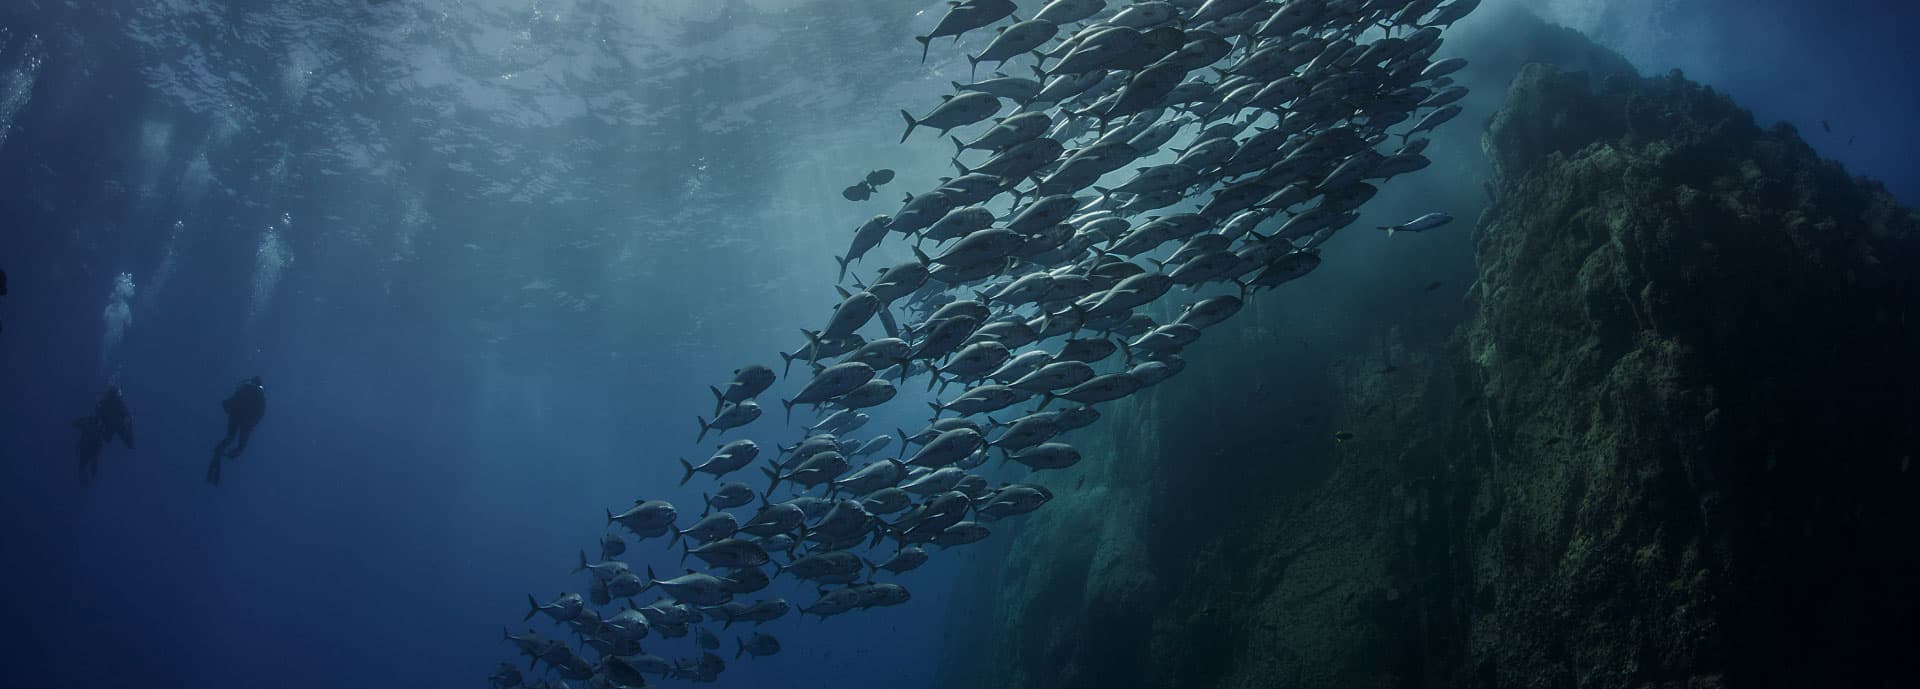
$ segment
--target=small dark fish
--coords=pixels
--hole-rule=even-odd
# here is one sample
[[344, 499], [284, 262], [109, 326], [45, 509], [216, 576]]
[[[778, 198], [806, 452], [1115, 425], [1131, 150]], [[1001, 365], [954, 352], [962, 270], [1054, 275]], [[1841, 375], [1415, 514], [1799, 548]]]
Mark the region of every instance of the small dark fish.
[[865, 184], [873, 188], [885, 185], [894, 179], [895, 174], [893, 170], [889, 169], [879, 169], [868, 173], [865, 179]]
[[862, 183], [846, 187], [842, 192], [842, 196], [848, 200], [858, 202], [868, 200], [874, 191], [872, 187]]
[[1344, 442], [1353, 439], [1355, 436], [1352, 432], [1341, 431], [1335, 433], [1333, 437], [1338, 442]]
[[1437, 281], [1429, 283], [1422, 291], [1430, 292], [1434, 291], [1441, 287], [1444, 283]]

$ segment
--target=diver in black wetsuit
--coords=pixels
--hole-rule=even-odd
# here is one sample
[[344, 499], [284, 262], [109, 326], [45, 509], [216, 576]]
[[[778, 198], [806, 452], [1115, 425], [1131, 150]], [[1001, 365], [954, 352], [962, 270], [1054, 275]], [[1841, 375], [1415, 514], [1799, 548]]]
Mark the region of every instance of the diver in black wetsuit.
[[[251, 432], [263, 417], [266, 409], [266, 398], [260, 376], [256, 376], [241, 383], [232, 395], [222, 402], [228, 418], [227, 433], [214, 449], [206, 480], [214, 485], [220, 482], [221, 460], [238, 458], [246, 448]], [[237, 439], [237, 443], [229, 453], [226, 448]]]
[[117, 435], [128, 449], [133, 449], [132, 419], [121, 389], [116, 386], [110, 386], [95, 407], [94, 417], [106, 435], [108, 443]]
[[99, 461], [105, 446], [118, 436], [129, 449], [133, 448], [131, 415], [121, 390], [116, 386], [110, 386], [96, 404], [92, 415], [77, 419], [72, 424], [78, 434], [74, 453], [80, 478], [84, 485], [97, 476]]

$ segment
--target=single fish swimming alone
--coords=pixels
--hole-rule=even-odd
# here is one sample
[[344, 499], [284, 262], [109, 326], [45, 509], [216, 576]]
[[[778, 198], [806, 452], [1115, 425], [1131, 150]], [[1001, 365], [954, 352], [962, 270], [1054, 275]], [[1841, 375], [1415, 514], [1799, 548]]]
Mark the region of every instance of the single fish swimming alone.
[[1389, 226], [1381, 226], [1377, 229], [1386, 231], [1389, 237], [1398, 232], [1421, 232], [1442, 227], [1454, 221], [1453, 216], [1443, 212], [1428, 213], [1415, 219], [1399, 225]]

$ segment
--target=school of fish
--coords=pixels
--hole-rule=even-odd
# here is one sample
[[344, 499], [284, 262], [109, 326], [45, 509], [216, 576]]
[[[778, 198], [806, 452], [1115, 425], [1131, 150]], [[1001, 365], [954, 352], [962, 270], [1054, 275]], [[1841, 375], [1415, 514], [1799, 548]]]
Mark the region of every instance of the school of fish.
[[[716, 435], [725, 440], [698, 462], [682, 459], [682, 487], [699, 480], [703, 503], [694, 511], [651, 497], [605, 514], [610, 530], [575, 565], [587, 591], [528, 601], [527, 622], [544, 617], [558, 632], [502, 633], [529, 666], [504, 662], [488, 676], [491, 686], [633, 688], [660, 679], [713, 682], [727, 669], [719, 633], [734, 636], [734, 659], [779, 653], [782, 645], [763, 626], [790, 616], [832, 617], [911, 600], [900, 578], [939, 552], [980, 542], [1005, 520], [1043, 508], [1055, 495], [1035, 477], [1091, 459], [1058, 437], [1099, 421], [1099, 406], [1170, 380], [1186, 367], [1181, 351], [1242, 309], [1248, 298], [1316, 271], [1329, 236], [1355, 223], [1381, 182], [1428, 167], [1425, 134], [1458, 115], [1467, 90], [1449, 78], [1465, 61], [1434, 58], [1445, 29], [1474, 11], [1479, 0], [1174, 0], [1108, 4], [1105, 0], [1054, 0], [1024, 13], [1010, 0], [955, 1], [920, 44], [967, 37], [980, 47], [967, 61], [1001, 70], [984, 79], [952, 82], [955, 94], [902, 111], [905, 142], [924, 129], [950, 138], [957, 174], [857, 227], [839, 264], [842, 301], [783, 358], [782, 375], [760, 363], [740, 367], [698, 414], [697, 443]], [[868, 413], [922, 380], [937, 397], [925, 428], [860, 438]], [[663, 539], [692, 568], [627, 564], [628, 540]], [[862, 281], [853, 267], [888, 240], [911, 243], [912, 260], [884, 267]], [[764, 420], [760, 398], [783, 376], [796, 387], [779, 411], [796, 432]], [[819, 596], [805, 602], [758, 596], [778, 576], [811, 583]], [[989, 481], [989, 454], [1028, 467], [1023, 483]], [[1382, 231], [1419, 232], [1445, 225], [1452, 216], [1436, 212]], [[884, 169], [842, 195], [857, 201], [893, 176]], [[1147, 306], [1178, 299], [1178, 316], [1157, 323]], [[792, 441], [767, 445], [739, 436], [749, 429]]]

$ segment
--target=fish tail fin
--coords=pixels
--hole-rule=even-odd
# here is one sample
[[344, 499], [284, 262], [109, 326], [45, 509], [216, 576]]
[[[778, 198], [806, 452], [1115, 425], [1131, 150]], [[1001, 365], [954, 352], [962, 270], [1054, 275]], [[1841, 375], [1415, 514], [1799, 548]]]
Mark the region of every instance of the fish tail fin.
[[904, 459], [907, 446], [907, 442], [906, 440], [909, 436], [905, 433], [903, 429], [896, 428], [896, 432], [901, 440], [899, 459]]
[[906, 129], [900, 141], [901, 143], [905, 142], [912, 132], [919, 124], [908, 111], [902, 109], [900, 113], [907, 124]]
[[955, 136], [951, 136], [949, 137], [955, 146], [956, 150], [955, 154], [956, 158], [964, 152], [966, 146]]
[[983, 58], [970, 55], [966, 57], [970, 64], [970, 81], [977, 73], [977, 68], [979, 63], [983, 61]]
[[771, 468], [762, 467], [762, 471], [770, 480], [770, 484], [764, 499], [769, 503], [771, 495], [776, 488], [780, 480], [778, 472]]
[[539, 605], [535, 599], [529, 593], [527, 597], [530, 606], [530, 610], [523, 618], [523, 622], [528, 621], [539, 611]]
[[943, 410], [943, 406], [936, 400], [927, 403], [930, 408], [934, 411], [934, 418], [938, 419], [940, 414]]
[[713, 414], [717, 416], [722, 410], [724, 406], [724, 395], [717, 386], [709, 386], [710, 391], [714, 396], [716, 400], [716, 406]]
[[704, 437], [711, 428], [711, 424], [704, 419], [704, 417], [696, 416], [696, 420], [700, 427], [700, 431], [695, 442], [700, 442], [704, 440]]
[[736, 660], [740, 659], [744, 653], [744, 641], [736, 637], [737, 649], [736, 656]]
[[913, 39], [923, 44], [922, 64], [926, 61], [930, 47], [931, 36], [915, 36]]
[[1050, 392], [1047, 393], [1043, 393], [1041, 402], [1035, 409], [1036, 412], [1043, 410], [1057, 397]]
[[835, 256], [834, 259], [839, 264], [840, 270], [836, 283], [845, 281], [847, 270], [851, 259], [840, 256]]
[[579, 553], [579, 563], [577, 567], [573, 569], [571, 573], [576, 574], [587, 569], [588, 562], [582, 549]]
[[691, 463], [681, 457], [679, 461], [683, 466], [685, 472], [680, 483], [681, 487], [687, 484], [694, 475], [695, 470]]
[[782, 377], [787, 376], [790, 372], [791, 364], [796, 357], [797, 359], [797, 353], [791, 354], [784, 352], [779, 352], [780, 357], [781, 356], [785, 363], [783, 370]]
[[1116, 341], [1122, 351], [1126, 364], [1130, 367], [1134, 366], [1135, 360], [1130, 345], [1124, 339]]
[[917, 260], [924, 265], [931, 265], [933, 259], [929, 256], [917, 246], [911, 247], [911, 249]]
[[792, 409], [795, 403], [791, 400], [786, 399], [782, 399], [781, 402], [785, 408], [786, 420], [790, 425]]

